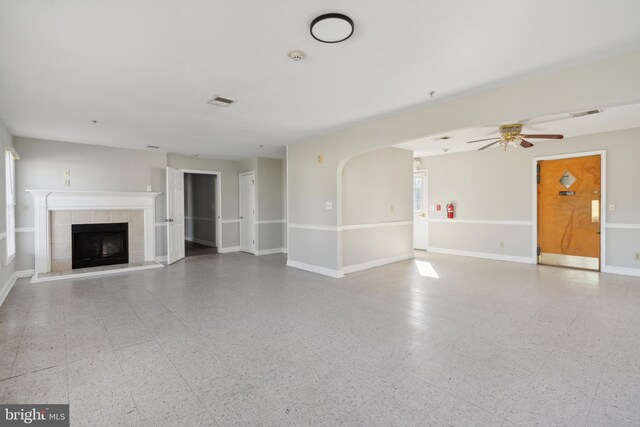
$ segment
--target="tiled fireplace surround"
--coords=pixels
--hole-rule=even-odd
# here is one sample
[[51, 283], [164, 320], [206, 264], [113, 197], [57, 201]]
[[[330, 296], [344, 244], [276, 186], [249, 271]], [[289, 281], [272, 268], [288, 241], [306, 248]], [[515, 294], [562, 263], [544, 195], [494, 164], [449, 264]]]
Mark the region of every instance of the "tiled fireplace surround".
[[129, 222], [129, 243], [130, 263], [154, 262], [156, 258], [155, 229], [155, 199], [161, 193], [155, 192], [91, 191], [83, 190], [31, 190], [27, 190], [34, 198], [35, 274], [32, 278], [32, 282], [41, 281], [39, 275], [54, 272], [65, 272], [71, 269], [71, 224]]
[[51, 272], [64, 272], [72, 269], [72, 237], [71, 226], [75, 224], [120, 223], [128, 223], [129, 263], [135, 263], [145, 261], [144, 242], [144, 211], [140, 209], [133, 210], [117, 209], [110, 210], [50, 210], [51, 238]]

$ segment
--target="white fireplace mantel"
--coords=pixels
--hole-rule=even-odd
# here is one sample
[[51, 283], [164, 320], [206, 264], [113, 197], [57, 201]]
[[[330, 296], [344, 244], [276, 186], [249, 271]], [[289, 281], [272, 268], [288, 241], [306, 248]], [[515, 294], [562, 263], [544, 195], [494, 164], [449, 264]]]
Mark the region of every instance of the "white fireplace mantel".
[[96, 191], [56, 190], [25, 190], [34, 196], [35, 232], [35, 270], [36, 274], [48, 273], [51, 269], [50, 244], [50, 211], [59, 210], [130, 209], [130, 210], [139, 209], [144, 211], [144, 233], [145, 261], [155, 261], [155, 198], [161, 193], [155, 192], [130, 192]]

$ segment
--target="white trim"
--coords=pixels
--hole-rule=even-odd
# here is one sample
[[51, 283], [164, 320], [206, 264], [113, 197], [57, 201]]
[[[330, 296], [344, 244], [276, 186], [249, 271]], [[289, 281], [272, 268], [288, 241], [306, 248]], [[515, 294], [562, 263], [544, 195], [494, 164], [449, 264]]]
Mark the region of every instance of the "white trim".
[[621, 267], [615, 266], [603, 266], [602, 271], [606, 273], [623, 275], [640, 277], [640, 268]]
[[222, 220], [219, 222], [224, 223], [239, 223], [240, 221], [240, 219], [228, 219], [226, 220]]
[[18, 278], [15, 272], [9, 278], [6, 283], [4, 283], [0, 289], [0, 306], [2, 305], [15, 284]]
[[269, 249], [257, 250], [255, 255], [258, 256], [275, 254], [284, 253], [284, 249], [282, 248], [271, 248], [273, 249]]
[[326, 276], [334, 278], [343, 278], [344, 274], [342, 270], [336, 270], [318, 266], [304, 263], [288, 259], [286, 265], [289, 267], [295, 268]]
[[640, 224], [624, 224], [610, 223], [605, 225], [606, 228], [619, 229], [640, 229]]
[[166, 263], [168, 259], [167, 255], [162, 255], [164, 256], [156, 256], [155, 261], [161, 263]]
[[429, 218], [427, 222], [442, 223], [461, 223], [476, 224], [499, 225], [505, 225], [528, 226], [532, 226], [534, 222], [530, 221], [522, 221], [500, 220], [485, 220], [463, 219], [458, 219], [436, 218]]
[[2, 240], [6, 239], [7, 235], [7, 233], [6, 232], [2, 232], [1, 234], [0, 232], [0, 240]]
[[532, 231], [532, 256], [537, 265], [538, 228], [537, 225], [537, 203], [538, 199], [537, 178], [537, 163], [540, 161], [583, 157], [600, 155], [601, 167], [600, 214], [600, 262], [601, 270], [606, 264], [606, 229], [609, 228], [606, 221], [607, 205], [607, 195], [606, 150], [596, 150], [594, 151], [562, 154], [549, 156], [535, 157], [532, 160]]
[[301, 229], [313, 230], [328, 231], [335, 231], [333, 232], [342, 231], [360, 229], [365, 229], [386, 227], [401, 226], [412, 225], [414, 220], [406, 220], [404, 221], [390, 222], [359, 224], [340, 226], [319, 225], [299, 224], [288, 224], [288, 228]]
[[288, 248], [282, 248], [282, 253], [287, 254], [288, 254]]
[[257, 219], [256, 224], [272, 224], [280, 223], [284, 223], [288, 222], [284, 219], [279, 219], [277, 220], [258, 220]]
[[348, 225], [344, 225], [338, 229], [343, 231], [348, 230], [364, 229], [375, 228], [387, 227], [400, 226], [413, 225], [413, 220], [407, 220], [403, 221], [390, 222], [376, 223], [360, 224]]
[[402, 261], [404, 261], [415, 258], [414, 252], [410, 253], [404, 254], [385, 258], [352, 265], [348, 266], [344, 266], [342, 270], [346, 274], [381, 266]]
[[214, 242], [209, 241], [195, 238], [189, 236], [185, 236], [185, 240], [188, 241], [204, 245], [211, 247], [216, 247], [216, 243]]
[[17, 233], [35, 232], [35, 227], [19, 227], [21, 228], [16, 228], [15, 231]]
[[33, 269], [29, 269], [31, 270], [26, 270], [16, 271], [15, 273], [18, 278], [28, 278], [32, 277], [35, 273], [35, 270]]
[[510, 255], [490, 253], [479, 252], [451, 249], [428, 247], [426, 252], [430, 252], [443, 254], [463, 256], [486, 259], [501, 261], [505, 261], [529, 264], [536, 264], [536, 258], [516, 256]]
[[226, 247], [218, 248], [218, 253], [223, 254], [225, 253], [238, 252], [240, 251], [240, 246], [233, 246], [231, 247]]
[[340, 229], [336, 226], [315, 225], [299, 224], [290, 224], [292, 223], [288, 224], [288, 228], [299, 229], [315, 230], [326, 231], [337, 231]]
[[156, 222], [155, 225], [156, 227], [160, 227], [167, 226], [167, 223], [165, 222]]
[[213, 222], [217, 220], [215, 218], [205, 217], [189, 217], [185, 216], [185, 220], [190, 219], [190, 220], [199, 221], [206, 221]]
[[31, 280], [30, 283], [37, 283], [53, 281], [75, 279], [99, 276], [127, 273], [131, 272], [165, 267], [163, 264], [158, 263], [147, 265], [117, 269], [113, 269], [90, 272], [77, 273], [64, 275], [40, 277], [36, 273]]

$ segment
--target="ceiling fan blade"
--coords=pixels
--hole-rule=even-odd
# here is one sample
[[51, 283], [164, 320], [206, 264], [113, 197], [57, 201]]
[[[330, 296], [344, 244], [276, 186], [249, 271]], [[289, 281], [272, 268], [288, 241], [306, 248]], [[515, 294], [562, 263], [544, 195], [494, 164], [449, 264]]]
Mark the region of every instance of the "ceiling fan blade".
[[563, 135], [555, 134], [522, 134], [521, 137], [526, 138], [532, 138], [551, 139], [563, 139], [564, 137]]
[[530, 143], [530, 142], [523, 139], [522, 139], [520, 143], [520, 146], [524, 148], [529, 148], [534, 146], [534, 144]]
[[477, 151], [480, 151], [490, 147], [502, 141], [499, 139], [495, 141], [478, 149]]
[[494, 138], [478, 139], [480, 140], [467, 141], [467, 143], [472, 143], [484, 141], [494, 140], [497, 137], [492, 137]]

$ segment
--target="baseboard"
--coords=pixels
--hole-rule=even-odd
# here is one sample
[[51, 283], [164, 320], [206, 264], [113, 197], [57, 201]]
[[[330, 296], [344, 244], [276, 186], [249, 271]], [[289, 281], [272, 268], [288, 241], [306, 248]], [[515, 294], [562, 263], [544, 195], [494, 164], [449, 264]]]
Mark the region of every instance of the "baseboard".
[[615, 266], [611, 266], [607, 265], [602, 270], [603, 272], [613, 274], [632, 276], [640, 277], [640, 268], [622, 267]]
[[277, 254], [284, 253], [284, 249], [282, 248], [271, 248], [273, 249], [269, 249], [257, 250], [255, 255], [259, 256], [266, 255]]
[[288, 248], [282, 248], [282, 253], [288, 254]]
[[17, 274], [14, 272], [9, 278], [7, 282], [4, 284], [0, 290], [0, 306], [2, 305], [15, 284], [18, 278]]
[[37, 283], [54, 281], [86, 278], [91, 277], [113, 275], [158, 268], [165, 268], [164, 264], [157, 264], [150, 264], [134, 267], [130, 267], [119, 269], [113, 269], [83, 273], [79, 273], [55, 276], [45, 276], [39, 277], [38, 275], [34, 275], [29, 283]]
[[225, 253], [238, 252], [240, 251], [240, 246], [234, 246], [232, 247], [226, 247], [218, 248], [218, 253], [223, 254]]
[[216, 247], [216, 243], [214, 242], [209, 241], [195, 238], [191, 237], [185, 237], [185, 240], [196, 243], [211, 247]]
[[535, 258], [500, 254], [479, 252], [450, 249], [428, 247], [427, 250], [429, 252], [453, 255], [463, 256], [486, 259], [512, 262], [530, 264], [536, 264]]
[[343, 267], [342, 271], [346, 274], [381, 266], [393, 263], [413, 259], [415, 256], [413, 252], [412, 253], [408, 253], [376, 260], [366, 262]]
[[167, 262], [168, 258], [166, 255], [164, 256], [156, 256], [155, 259], [156, 262], [161, 262], [159, 263]]
[[19, 278], [28, 278], [32, 277], [35, 273], [35, 270], [33, 269], [29, 269], [31, 270], [26, 270], [16, 271], [15, 273], [18, 279]]
[[287, 266], [311, 272], [334, 278], [343, 278], [344, 274], [342, 270], [336, 270], [318, 266], [304, 263], [292, 260], [288, 260], [286, 264]]

